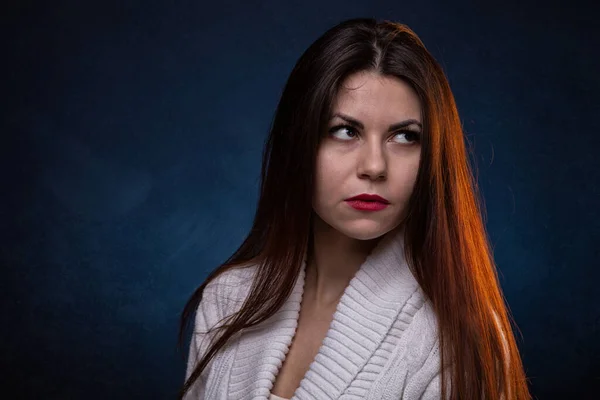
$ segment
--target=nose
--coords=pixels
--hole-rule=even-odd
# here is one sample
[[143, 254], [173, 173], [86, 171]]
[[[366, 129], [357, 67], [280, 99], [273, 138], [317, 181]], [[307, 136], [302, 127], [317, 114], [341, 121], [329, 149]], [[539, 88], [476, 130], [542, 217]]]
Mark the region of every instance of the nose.
[[379, 144], [373, 143], [375, 144], [365, 144], [361, 150], [361, 154], [359, 155], [359, 159], [357, 171], [359, 178], [366, 178], [373, 180], [385, 179], [387, 175], [387, 163], [384, 152]]

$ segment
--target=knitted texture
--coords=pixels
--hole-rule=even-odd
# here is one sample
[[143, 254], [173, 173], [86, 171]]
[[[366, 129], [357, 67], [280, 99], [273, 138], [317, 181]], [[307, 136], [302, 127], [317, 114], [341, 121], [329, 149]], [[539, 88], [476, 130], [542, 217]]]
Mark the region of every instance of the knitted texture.
[[[440, 362], [435, 313], [405, 262], [402, 229], [397, 229], [386, 234], [362, 264], [346, 288], [338, 304], [328, 331], [316, 356], [290, 400], [377, 399], [440, 399]], [[293, 290], [282, 307], [270, 318], [257, 326], [239, 333], [216, 356], [185, 398], [192, 399], [267, 400], [296, 332], [305, 282], [306, 264], [305, 259]], [[256, 265], [223, 273], [206, 288], [196, 315], [195, 330], [190, 347], [186, 378], [207, 349], [209, 338], [204, 332], [210, 327], [217, 325], [222, 318], [238, 311], [249, 291]]]

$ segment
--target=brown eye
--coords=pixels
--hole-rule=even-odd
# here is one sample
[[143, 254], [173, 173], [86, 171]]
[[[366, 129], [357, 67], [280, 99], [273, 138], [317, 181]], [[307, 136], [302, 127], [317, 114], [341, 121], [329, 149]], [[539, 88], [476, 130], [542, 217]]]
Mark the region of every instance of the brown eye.
[[[349, 136], [352, 140], [352, 138], [356, 137], [356, 132], [353, 127], [346, 125], [340, 125], [332, 127], [329, 131], [330, 135], [333, 135], [339, 133], [337, 132], [342, 132], [347, 131], [346, 136]], [[344, 138], [343, 139], [343, 135], [335, 135], [335, 137], [341, 140], [349, 140]]]
[[403, 136], [403, 140], [398, 143], [409, 144], [419, 142], [420, 138], [419, 132], [409, 130], [405, 130], [403, 131], [397, 132], [394, 136], [394, 137], [398, 137]]

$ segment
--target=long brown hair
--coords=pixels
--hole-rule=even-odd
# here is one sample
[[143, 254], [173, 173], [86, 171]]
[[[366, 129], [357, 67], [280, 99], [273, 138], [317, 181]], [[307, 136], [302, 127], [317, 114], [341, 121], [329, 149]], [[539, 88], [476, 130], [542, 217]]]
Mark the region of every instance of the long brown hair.
[[419, 171], [405, 221], [405, 247], [407, 261], [421, 287], [432, 303], [438, 320], [442, 365], [452, 365], [442, 373], [442, 397], [449, 398], [446, 389], [450, 378], [450, 399], [530, 399], [527, 381], [511, 325], [514, 321], [504, 300], [483, 219], [483, 208], [468, 160], [465, 139], [454, 98], [443, 70], [414, 32], [404, 24], [365, 18], [346, 20], [328, 30], [304, 52], [294, 67], [283, 90], [264, 148], [258, 206], [250, 233], [235, 253], [223, 264], [213, 271], [191, 297], [182, 313], [179, 342], [180, 347], [207, 284], [225, 271], [250, 263], [258, 266], [248, 297], [241, 309], [219, 328], [220, 335], [209, 348], [183, 386], [180, 396], [185, 394], [219, 350], [239, 331], [259, 324], [271, 316], [280, 308], [291, 293], [305, 254], [310, 254], [313, 210], [311, 205], [317, 150], [339, 87], [346, 77], [354, 72], [369, 71], [401, 79], [412, 86], [420, 98], [423, 118], [422, 150]]

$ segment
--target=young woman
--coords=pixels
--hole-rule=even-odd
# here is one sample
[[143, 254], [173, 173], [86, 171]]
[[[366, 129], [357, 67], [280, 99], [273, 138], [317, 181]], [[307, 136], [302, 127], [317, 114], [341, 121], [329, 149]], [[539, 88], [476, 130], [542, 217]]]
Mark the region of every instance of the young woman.
[[195, 323], [189, 351], [187, 374], [180, 399], [530, 399], [527, 382], [482, 219], [482, 208], [468, 161], [462, 129], [453, 95], [442, 69], [412, 30], [400, 23], [353, 18], [330, 29], [305, 51], [295, 66], [284, 88], [265, 147], [258, 206], [251, 231], [241, 247], [196, 290], [183, 311], [180, 341], [195, 312]]

